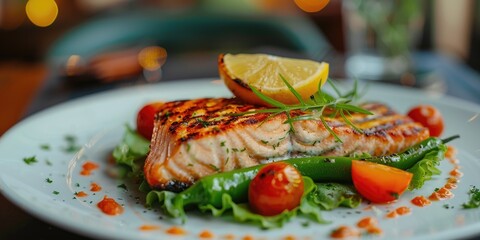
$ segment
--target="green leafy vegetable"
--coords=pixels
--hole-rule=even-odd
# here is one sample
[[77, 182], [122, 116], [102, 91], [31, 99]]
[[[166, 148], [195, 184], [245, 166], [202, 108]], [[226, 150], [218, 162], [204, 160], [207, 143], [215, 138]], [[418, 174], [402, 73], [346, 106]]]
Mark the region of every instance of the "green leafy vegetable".
[[415, 164], [409, 169], [406, 170], [414, 175], [411, 181], [409, 186], [409, 190], [419, 189], [423, 186], [425, 182], [431, 179], [434, 175], [438, 175], [442, 172], [438, 168], [440, 162], [444, 159], [447, 148], [447, 145], [442, 144], [437, 147], [439, 148], [434, 149], [429, 152], [419, 161]]
[[116, 146], [113, 152], [113, 156], [116, 161], [118, 165], [126, 167], [126, 171], [135, 175], [141, 174], [141, 169], [143, 164], [143, 160], [146, 156], [149, 150], [150, 142], [139, 134], [134, 130], [127, 125], [126, 126], [126, 130], [123, 137], [122, 141]]
[[480, 189], [479, 189], [475, 186], [471, 186], [471, 187], [468, 193], [469, 197], [469, 201], [465, 203], [462, 204], [462, 207], [466, 209], [469, 209], [476, 208], [480, 207]]
[[[239, 203], [234, 202], [231, 195], [226, 193], [222, 194], [220, 203], [213, 202], [209, 203], [208, 201], [198, 204], [197, 207], [201, 212], [210, 212], [214, 216], [223, 216], [228, 213], [232, 213], [234, 220], [241, 222], [247, 222], [255, 224], [267, 229], [281, 227], [293, 217], [300, 213], [301, 214], [316, 222], [323, 223], [327, 223], [321, 216], [321, 212], [316, 202], [312, 201], [313, 197], [307, 197], [317, 191], [317, 187], [311, 179], [307, 177], [304, 177], [305, 191], [300, 206], [290, 211], [285, 211], [278, 215], [274, 216], [263, 216], [255, 213], [250, 210], [246, 201], [242, 201]], [[189, 205], [184, 203], [181, 199], [185, 199], [179, 194], [167, 191], [156, 191], [154, 190], [147, 194], [147, 205], [152, 206], [158, 204], [172, 217], [181, 217], [185, 222], [186, 218], [184, 208], [189, 207]], [[247, 195], [247, 191], [241, 193]]]
[[341, 206], [351, 208], [355, 208], [362, 202], [362, 198], [355, 190], [354, 186], [337, 183], [317, 183], [318, 188], [316, 192], [312, 194], [313, 198], [312, 200], [324, 210], [332, 210]]

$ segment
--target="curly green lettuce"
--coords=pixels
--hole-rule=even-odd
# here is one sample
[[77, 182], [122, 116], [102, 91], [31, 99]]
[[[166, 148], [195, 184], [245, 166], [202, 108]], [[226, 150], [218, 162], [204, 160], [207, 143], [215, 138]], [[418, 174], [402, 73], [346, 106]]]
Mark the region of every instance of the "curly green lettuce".
[[442, 144], [435, 150], [433, 150], [426, 154], [424, 158], [419, 161], [414, 165], [410, 168], [406, 170], [414, 175], [411, 181], [409, 186], [409, 190], [419, 189], [423, 186], [425, 182], [432, 179], [434, 175], [438, 175], [442, 172], [438, 168], [441, 161], [445, 158], [445, 154], [447, 149], [446, 145]]
[[120, 143], [114, 149], [112, 154], [118, 166], [121, 166], [124, 170], [124, 174], [121, 175], [137, 176], [142, 175], [141, 170], [143, 166], [143, 161], [148, 153], [150, 144], [150, 141], [146, 139], [138, 133], [128, 125], [126, 125], [126, 129], [124, 133], [123, 137]]

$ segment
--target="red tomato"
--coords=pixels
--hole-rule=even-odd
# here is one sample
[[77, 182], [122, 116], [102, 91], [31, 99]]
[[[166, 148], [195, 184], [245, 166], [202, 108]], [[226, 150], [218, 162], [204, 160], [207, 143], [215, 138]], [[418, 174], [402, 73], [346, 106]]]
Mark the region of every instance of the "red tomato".
[[158, 110], [163, 104], [164, 103], [158, 102], [154, 102], [145, 105], [140, 109], [137, 115], [136, 123], [137, 125], [137, 132], [145, 138], [150, 140], [152, 135], [154, 124], [154, 119], [155, 115]]
[[387, 203], [396, 200], [408, 187], [413, 176], [413, 174], [400, 169], [380, 164], [365, 161], [353, 160], [352, 163], [352, 177], [355, 188], [362, 196], [374, 203]]
[[444, 125], [443, 118], [439, 110], [434, 107], [430, 105], [420, 105], [413, 108], [409, 111], [407, 115], [415, 121], [420, 123], [424, 126], [428, 128], [431, 136], [437, 137], [441, 135], [444, 129]]
[[289, 164], [282, 162], [276, 162], [267, 165], [261, 168], [250, 184], [248, 194], [250, 207], [255, 212], [262, 215], [269, 216], [280, 214], [285, 210], [291, 210], [299, 205], [304, 191], [304, 185], [302, 176], [296, 168]]

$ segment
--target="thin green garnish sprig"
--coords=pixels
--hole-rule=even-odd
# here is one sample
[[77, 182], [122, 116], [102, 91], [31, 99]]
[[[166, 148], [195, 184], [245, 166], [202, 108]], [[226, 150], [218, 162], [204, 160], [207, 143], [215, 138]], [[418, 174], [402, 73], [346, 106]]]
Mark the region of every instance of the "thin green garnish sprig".
[[[297, 104], [285, 104], [267, 96], [259, 91], [258, 89], [252, 86], [249, 86], [255, 95], [256, 95], [262, 100], [272, 106], [271, 108], [249, 111], [241, 114], [260, 113], [272, 113], [273, 116], [284, 113], [287, 117], [285, 123], [289, 123], [291, 131], [295, 131], [293, 126], [293, 122], [303, 120], [320, 120], [329, 133], [333, 136], [337, 142], [343, 142], [328, 124], [325, 117], [329, 117], [340, 116], [346, 124], [350, 126], [357, 132], [362, 132], [353, 122], [349, 120], [347, 116], [351, 116], [351, 113], [360, 113], [368, 115], [373, 113], [354, 104], [359, 99], [358, 90], [358, 86], [356, 80], [352, 90], [344, 94], [334, 85], [332, 79], [327, 79], [328, 83], [332, 88], [338, 97], [335, 97], [323, 91], [320, 83], [317, 92], [308, 99], [303, 99], [300, 94], [296, 91], [284, 77], [280, 73], [280, 77], [289, 90], [297, 99], [299, 103]], [[292, 112], [299, 111], [310, 113], [292, 117]]]

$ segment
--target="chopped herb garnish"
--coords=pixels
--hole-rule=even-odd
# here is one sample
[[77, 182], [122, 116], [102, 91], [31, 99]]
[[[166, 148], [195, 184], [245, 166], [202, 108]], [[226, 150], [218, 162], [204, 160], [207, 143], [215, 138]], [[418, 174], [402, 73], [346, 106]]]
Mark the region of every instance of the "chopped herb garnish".
[[480, 189], [479, 189], [475, 186], [471, 186], [471, 187], [468, 193], [469, 197], [469, 201], [465, 203], [462, 204], [462, 207], [466, 209], [476, 208], [480, 207]]
[[209, 166], [213, 169], [218, 172], [219, 171], [221, 170], [216, 166], [212, 164], [209, 164]]
[[46, 159], [45, 162], [48, 166], [52, 166], [53, 165], [51, 161], [48, 159]]
[[77, 144], [77, 140], [75, 136], [71, 135], [66, 135], [65, 138], [64, 138], [67, 144], [67, 146], [63, 148], [64, 151], [68, 153], [73, 153], [78, 151], [81, 147]]
[[46, 178], [46, 182], [48, 183], [52, 183], [54, 181], [49, 178]]
[[436, 192], [441, 189], [438, 188], [435, 188], [434, 191]]
[[119, 188], [121, 188], [125, 190], [128, 190], [126, 185], [122, 183], [122, 184], [116, 186]]
[[220, 146], [223, 147], [225, 146], [225, 141], [221, 141], [223, 142], [220, 142]]
[[260, 141], [264, 144], [268, 144], [268, 141], [264, 140], [262, 140]]
[[50, 145], [46, 144], [42, 144], [41, 146], [40, 144], [40, 148], [43, 150], [50, 150]]
[[58, 191], [53, 191], [52, 193], [56, 195], [60, 194], [59, 193]]
[[304, 227], [308, 227], [310, 224], [310, 222], [304, 222], [300, 224]]
[[448, 204], [444, 204], [443, 207], [446, 209], [453, 209], [454, 207]]
[[80, 187], [80, 184], [78, 183], [75, 184], [76, 187]]
[[[252, 111], [248, 111], [242, 114], [259, 113], [266, 113], [279, 114], [284, 113], [287, 117], [286, 123], [290, 124], [290, 131], [294, 132], [293, 122], [303, 120], [320, 120], [328, 132], [334, 137], [337, 142], [343, 142], [332, 129], [324, 117], [340, 116], [345, 123], [353, 128], [357, 132], [361, 133], [363, 131], [357, 127], [346, 117], [351, 115], [351, 113], [358, 113], [371, 115], [371, 112], [356, 105], [351, 104], [359, 99], [359, 95], [357, 91], [357, 82], [355, 82], [352, 90], [344, 94], [343, 95], [330, 79], [326, 79], [337, 95], [337, 98], [323, 91], [321, 83], [318, 86], [318, 91], [308, 99], [302, 99], [300, 94], [296, 91], [284, 77], [280, 74], [280, 78], [299, 102], [298, 104], [285, 104], [267, 96], [254, 87], [250, 86], [252, 92], [265, 102], [272, 106], [272, 108], [258, 110]], [[300, 111], [311, 113], [298, 116], [292, 117], [292, 112]]]
[[191, 167], [194, 166], [192, 163], [189, 163], [187, 166]]
[[196, 118], [196, 121], [199, 123], [204, 127], [208, 127], [210, 124], [210, 123], [200, 118]]
[[187, 143], [186, 147], [186, 151], [189, 152], [191, 148], [190, 144]]
[[33, 157], [29, 157], [23, 158], [23, 160], [26, 164], [30, 165], [37, 162], [37, 160], [35, 156], [31, 156]]

